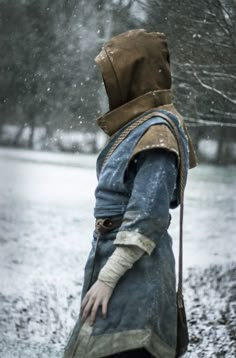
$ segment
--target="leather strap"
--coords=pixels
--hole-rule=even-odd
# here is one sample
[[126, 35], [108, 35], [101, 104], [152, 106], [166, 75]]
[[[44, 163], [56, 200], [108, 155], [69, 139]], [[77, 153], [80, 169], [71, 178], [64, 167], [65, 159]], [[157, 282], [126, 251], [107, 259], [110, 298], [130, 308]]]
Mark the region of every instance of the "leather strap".
[[122, 217], [108, 218], [104, 218], [96, 219], [95, 226], [95, 227], [97, 234], [101, 234], [102, 235], [107, 233], [114, 229], [119, 227], [122, 223], [123, 217], [121, 216]]

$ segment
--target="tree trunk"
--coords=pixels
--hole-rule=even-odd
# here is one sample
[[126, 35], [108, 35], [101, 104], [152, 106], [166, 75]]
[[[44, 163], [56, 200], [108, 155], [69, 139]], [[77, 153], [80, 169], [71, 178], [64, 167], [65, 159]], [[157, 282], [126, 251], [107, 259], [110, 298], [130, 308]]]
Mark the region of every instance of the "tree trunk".
[[33, 149], [34, 147], [34, 140], [35, 124], [35, 120], [34, 118], [30, 120], [30, 132], [28, 142], [28, 148]]
[[25, 128], [24, 126], [24, 122], [19, 128], [16, 134], [14, 140], [13, 138], [12, 145], [14, 146], [18, 146], [19, 140]]

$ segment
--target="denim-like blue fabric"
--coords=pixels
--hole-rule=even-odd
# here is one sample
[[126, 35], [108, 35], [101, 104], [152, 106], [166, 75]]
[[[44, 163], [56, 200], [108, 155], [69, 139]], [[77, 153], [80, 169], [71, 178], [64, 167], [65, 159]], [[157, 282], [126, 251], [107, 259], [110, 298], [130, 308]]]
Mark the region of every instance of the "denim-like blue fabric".
[[[176, 154], [165, 150], [155, 149], [144, 151], [138, 155], [135, 161], [127, 169], [127, 164], [134, 147], [144, 132], [152, 125], [166, 123], [162, 118], [154, 117], [135, 129], [120, 145], [113, 154], [101, 173], [102, 162], [118, 133], [100, 154], [97, 164], [97, 172], [99, 180], [96, 193], [95, 217], [109, 217], [117, 215], [123, 215], [123, 222], [120, 227], [100, 236], [97, 251], [93, 275], [92, 270], [94, 261], [96, 241], [96, 232], [94, 231], [91, 249], [84, 270], [84, 280], [81, 301], [88, 290], [91, 277], [91, 285], [96, 281], [99, 273], [115, 249], [114, 241], [119, 231], [138, 232], [153, 241], [155, 245], [151, 255], [145, 254], [119, 279], [109, 302], [107, 319], [102, 318], [101, 307], [98, 311], [92, 334], [100, 336], [120, 332], [127, 332], [131, 330], [150, 330], [150, 341], [152, 337], [151, 332], [157, 334], [170, 348], [175, 349], [177, 320], [176, 307], [176, 289], [175, 260], [172, 249], [172, 239], [168, 233], [169, 217], [169, 208], [178, 206], [179, 200], [177, 191], [178, 173]], [[81, 328], [81, 322], [79, 317], [73, 330], [66, 349], [70, 351], [75, 344]], [[182, 129], [178, 128], [184, 148], [185, 182], [187, 177], [188, 163], [188, 153], [187, 140]], [[122, 342], [119, 342], [120, 350], [123, 350]], [[171, 115], [172, 119], [176, 121], [176, 117]], [[169, 112], [164, 112], [170, 116]]]
[[176, 154], [165, 150], [154, 149], [142, 152], [137, 158], [137, 163], [133, 180], [131, 174], [129, 173], [132, 184], [132, 190], [123, 218], [123, 222], [118, 231], [134, 231], [142, 234], [154, 242], [155, 246], [162, 235], [167, 229], [169, 224], [169, 210], [171, 201], [175, 192], [176, 194], [176, 184], [178, 172], [177, 169], [177, 161]]
[[[100, 154], [97, 161], [97, 175], [99, 179], [95, 193], [96, 201], [94, 212], [94, 216], [97, 218], [101, 217], [123, 215], [126, 210], [126, 207], [129, 201], [130, 191], [129, 183], [125, 181], [125, 175], [130, 157], [137, 143], [146, 130], [152, 125], [161, 124], [166, 124], [169, 128], [169, 124], [161, 117], [153, 117], [142, 124], [132, 131], [128, 136], [117, 148], [110, 158], [101, 173], [103, 161], [108, 151], [118, 136], [124, 129], [124, 127], [117, 133]], [[168, 115], [178, 126], [180, 137], [183, 145], [185, 156], [184, 160], [185, 174], [185, 181], [187, 177], [188, 157], [188, 150], [187, 139], [182, 128], [179, 124], [179, 122], [175, 116], [163, 110], [161, 112]], [[171, 199], [170, 206], [172, 209], [179, 205], [179, 196], [176, 190]]]

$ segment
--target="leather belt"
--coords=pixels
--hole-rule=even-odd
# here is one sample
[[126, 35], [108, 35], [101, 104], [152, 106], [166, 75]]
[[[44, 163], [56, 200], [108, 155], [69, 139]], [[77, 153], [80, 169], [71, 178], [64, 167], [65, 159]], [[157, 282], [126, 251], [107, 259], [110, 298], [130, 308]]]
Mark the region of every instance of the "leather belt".
[[123, 217], [116, 217], [114, 218], [102, 218], [96, 219], [95, 225], [95, 229], [97, 233], [101, 234], [105, 234], [118, 227], [122, 224]]
[[[122, 225], [123, 217], [116, 217], [114, 218], [102, 218], [96, 219], [95, 225], [95, 229], [98, 234], [105, 234]], [[169, 220], [168, 227], [170, 226], [171, 218], [171, 214], [169, 214]]]

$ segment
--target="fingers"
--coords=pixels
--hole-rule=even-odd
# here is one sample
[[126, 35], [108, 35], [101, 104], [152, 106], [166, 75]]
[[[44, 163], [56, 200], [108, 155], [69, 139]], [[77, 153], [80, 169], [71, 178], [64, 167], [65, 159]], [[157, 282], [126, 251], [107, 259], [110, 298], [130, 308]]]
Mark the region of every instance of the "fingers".
[[82, 315], [82, 322], [84, 323], [86, 320], [91, 310], [90, 324], [91, 326], [94, 325], [98, 309], [101, 303], [102, 309], [102, 315], [104, 319], [106, 319], [107, 313], [108, 302], [107, 300], [105, 301], [99, 302], [99, 300], [94, 300], [91, 298], [87, 301], [86, 299], [84, 302], [84, 307], [83, 309], [81, 304], [81, 309], [83, 310]]
[[86, 302], [84, 308], [81, 309], [83, 310], [82, 317], [82, 322], [84, 323], [87, 318], [94, 303], [94, 299], [90, 298], [89, 298], [87, 302], [87, 304]]
[[92, 327], [95, 321], [97, 312], [99, 305], [99, 301], [95, 301], [93, 307], [91, 311], [90, 324]]
[[108, 301], [106, 300], [104, 300], [102, 304], [102, 315], [105, 320], [107, 316]]
[[81, 306], [81, 310], [83, 310], [89, 299], [89, 297], [88, 293], [87, 293], [82, 301]]
[[101, 305], [102, 307], [102, 315], [103, 319], [106, 319], [107, 315], [108, 305], [109, 300], [113, 291], [114, 290], [107, 286], [103, 283], [99, 281], [96, 281], [95, 283], [87, 293], [82, 301], [81, 306], [81, 310], [80, 314], [82, 317], [83, 324], [86, 320], [91, 310], [90, 323], [91, 327], [94, 324], [99, 306]]

